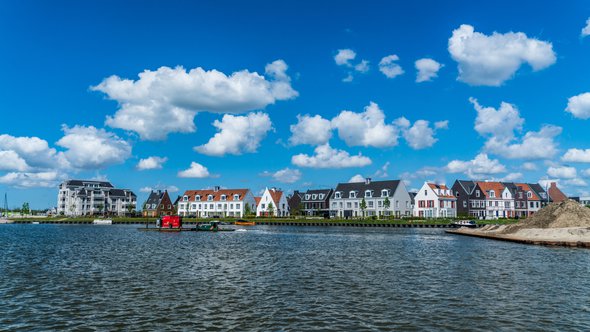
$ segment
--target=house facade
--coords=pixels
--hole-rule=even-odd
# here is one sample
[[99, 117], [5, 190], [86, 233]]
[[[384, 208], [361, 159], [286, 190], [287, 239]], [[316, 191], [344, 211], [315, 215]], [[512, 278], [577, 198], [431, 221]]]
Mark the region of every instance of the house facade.
[[150, 195], [144, 204], [142, 214], [145, 217], [160, 217], [166, 215], [173, 215], [176, 211], [167, 191], [168, 190], [163, 191], [159, 190], [157, 191], [151, 191]]
[[130, 214], [135, 211], [137, 202], [137, 197], [130, 189], [117, 189], [109, 182], [103, 181], [81, 180], [67, 180], [59, 185], [57, 211], [57, 215], [74, 216], [80, 216], [102, 214], [121, 216]]
[[290, 214], [292, 216], [302, 215], [304, 213], [303, 208], [302, 201], [303, 197], [303, 193], [297, 190], [295, 190], [291, 196], [290, 194], [287, 198]]
[[286, 217], [290, 215], [288, 202], [286, 196], [283, 191], [281, 191], [275, 188], [265, 188], [265, 190], [259, 201], [257, 205], [256, 212], [257, 217], [263, 216]]
[[187, 190], [181, 197], [178, 203], [178, 211], [179, 215], [183, 216], [200, 218], [227, 217], [243, 218], [250, 210], [252, 212], [256, 210], [254, 197], [249, 189], [221, 189], [219, 186], [212, 189], [194, 190]]
[[415, 203], [413, 212], [415, 217], [434, 218], [455, 218], [457, 215], [456, 203], [457, 199], [450, 188], [443, 184], [441, 185], [438, 184], [425, 182], [414, 198]]
[[[337, 218], [348, 218], [392, 216], [398, 218], [412, 215], [411, 198], [403, 182], [399, 180], [383, 181], [373, 181], [368, 177], [365, 182], [345, 183], [339, 183], [333, 192], [330, 201], [330, 216]], [[362, 206], [364, 201], [366, 206]]]
[[329, 201], [333, 191], [332, 189], [320, 189], [318, 190], [309, 190], [304, 194], [301, 202], [303, 206], [304, 215], [309, 216], [316, 216], [328, 218], [330, 211]]

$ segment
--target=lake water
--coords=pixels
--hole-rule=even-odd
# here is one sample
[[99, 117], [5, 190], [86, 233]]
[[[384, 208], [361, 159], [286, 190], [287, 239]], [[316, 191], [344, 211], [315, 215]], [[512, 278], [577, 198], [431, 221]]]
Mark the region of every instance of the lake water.
[[0, 225], [0, 330], [188, 330], [233, 331], [256, 330], [351, 330], [355, 331], [398, 330], [590, 330], [590, 250], [530, 246], [450, 235], [439, 229], [388, 229], [258, 226], [243, 231], [222, 233], [188, 232], [173, 234], [137, 231], [135, 226], [57, 225]]

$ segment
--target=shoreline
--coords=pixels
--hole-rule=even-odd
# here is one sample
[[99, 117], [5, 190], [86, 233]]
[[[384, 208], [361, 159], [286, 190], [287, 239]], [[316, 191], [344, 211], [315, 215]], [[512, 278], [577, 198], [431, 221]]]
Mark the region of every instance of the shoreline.
[[[494, 240], [503, 241], [533, 245], [569, 247], [590, 248], [590, 240], [583, 240], [581, 241], [572, 236], [568, 237], [560, 237], [562, 232], [570, 230], [569, 228], [559, 228], [546, 230], [542, 229], [527, 229], [528, 233], [522, 234], [501, 234], [470, 229], [461, 228], [456, 230], [447, 230], [446, 233]], [[581, 227], [579, 228], [570, 228], [574, 230], [584, 230], [588, 228]], [[533, 234], [536, 230], [537, 234]]]

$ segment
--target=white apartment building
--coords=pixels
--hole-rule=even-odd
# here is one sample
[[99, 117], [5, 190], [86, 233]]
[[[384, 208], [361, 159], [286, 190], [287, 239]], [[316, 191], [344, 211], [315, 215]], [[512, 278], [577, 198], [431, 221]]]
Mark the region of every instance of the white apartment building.
[[[330, 216], [340, 218], [356, 218], [363, 217], [363, 213], [365, 217], [378, 216], [395, 216], [396, 218], [412, 215], [411, 198], [403, 182], [399, 180], [381, 181], [372, 181], [368, 177], [365, 182], [345, 183], [339, 183], [336, 188], [330, 200]], [[364, 210], [361, 207], [364, 198], [366, 206]]]
[[135, 211], [137, 197], [131, 190], [125, 189], [116, 189], [110, 182], [86, 180], [69, 180], [59, 184], [57, 211], [57, 215], [76, 216], [80, 216], [102, 214], [122, 216]]
[[414, 216], [428, 218], [453, 218], [457, 216], [456, 203], [457, 199], [452, 192], [452, 190], [445, 185], [440, 185], [438, 184], [425, 182], [414, 198], [415, 202], [414, 207]]
[[220, 189], [220, 186], [213, 189], [193, 190], [186, 191], [178, 203], [178, 214], [182, 216], [202, 218], [223, 217], [233, 217], [240, 218], [244, 217], [247, 211], [256, 212], [256, 206], [254, 197], [249, 189]]

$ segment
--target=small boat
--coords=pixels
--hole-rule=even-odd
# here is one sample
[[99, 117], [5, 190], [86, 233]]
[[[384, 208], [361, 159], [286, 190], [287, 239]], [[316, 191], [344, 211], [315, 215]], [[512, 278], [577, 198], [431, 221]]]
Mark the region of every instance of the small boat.
[[208, 231], [212, 232], [225, 231], [235, 231], [235, 229], [231, 228], [220, 227], [220, 222], [218, 221], [212, 221], [208, 223], [206, 223], [198, 224], [195, 229], [197, 231]]
[[38, 225], [41, 223], [37, 221], [33, 221], [32, 224], [34, 225]]
[[234, 225], [241, 226], [254, 226], [255, 224], [255, 222], [253, 221], [251, 221], [240, 219], [234, 223]]
[[94, 219], [93, 222], [93, 224], [98, 225], [112, 225], [112, 220], [110, 219]]
[[476, 228], [476, 222], [472, 220], [460, 220], [452, 223], [451, 225], [455, 227], [461, 227]]

